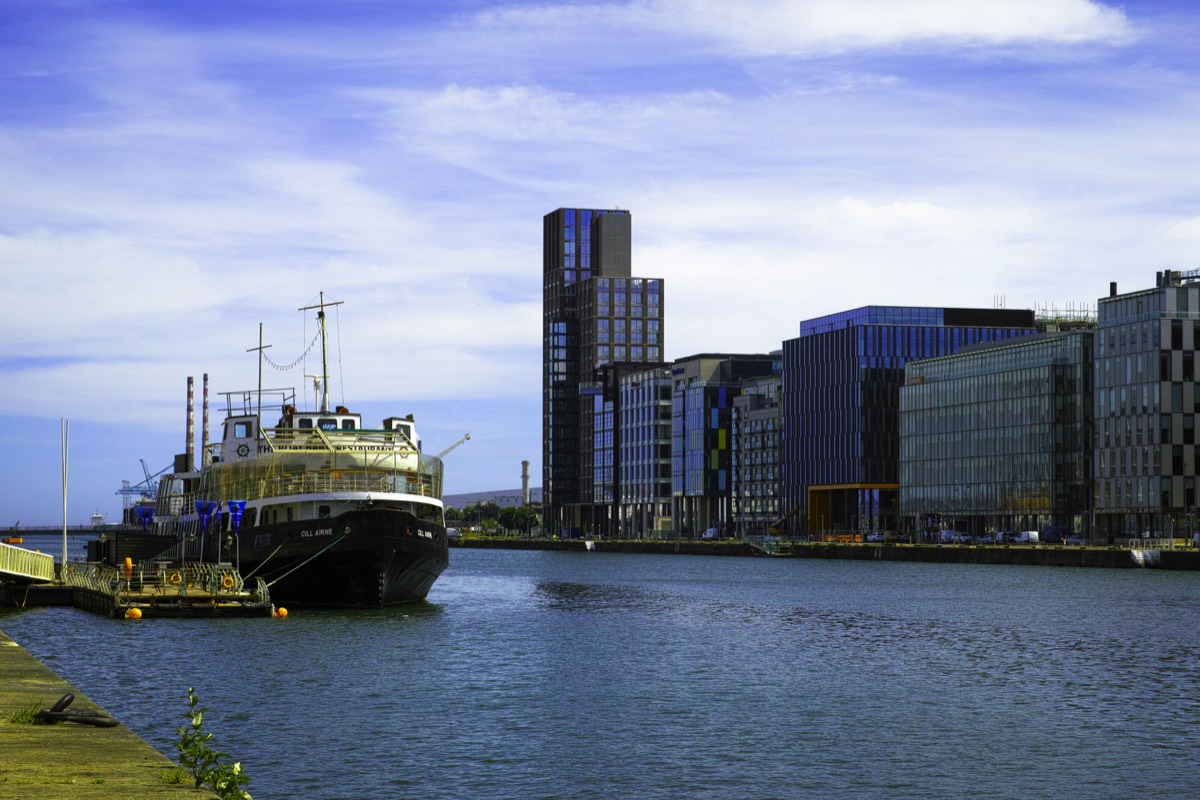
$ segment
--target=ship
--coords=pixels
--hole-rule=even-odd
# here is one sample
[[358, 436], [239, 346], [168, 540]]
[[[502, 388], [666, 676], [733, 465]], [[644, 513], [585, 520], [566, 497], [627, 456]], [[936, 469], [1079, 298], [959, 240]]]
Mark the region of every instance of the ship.
[[[154, 504], [139, 507], [138, 516], [147, 535], [170, 538], [175, 543], [158, 557], [185, 562], [199, 560], [231, 565], [246, 582], [261, 577], [275, 606], [375, 608], [424, 600], [449, 561], [443, 501], [443, 455], [470, 438], [469, 434], [436, 456], [424, 454], [413, 414], [385, 417], [377, 426], [364, 427], [362, 415], [340, 405], [329, 409], [326, 308], [341, 303], [328, 301], [322, 292], [319, 303], [299, 310], [316, 310], [322, 354], [322, 371], [315, 410], [299, 410], [294, 389], [264, 389], [261, 384], [262, 334], [259, 330], [259, 385], [253, 390], [223, 393], [226, 408], [218, 442], [202, 444], [198, 465], [193, 467], [191, 378], [189, 382], [189, 452], [176, 457], [175, 471], [160, 478]], [[207, 379], [205, 375], [205, 435], [207, 439]]]

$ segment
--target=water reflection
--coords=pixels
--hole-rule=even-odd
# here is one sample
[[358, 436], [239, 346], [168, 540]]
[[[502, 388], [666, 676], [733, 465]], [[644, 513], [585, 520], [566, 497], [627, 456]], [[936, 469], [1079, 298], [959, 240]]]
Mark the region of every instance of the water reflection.
[[666, 606], [666, 595], [630, 585], [602, 584], [590, 584], [551, 580], [544, 580], [536, 583], [534, 590], [535, 596], [545, 608], [560, 611], [578, 611], [597, 612], [623, 610], [651, 611]]

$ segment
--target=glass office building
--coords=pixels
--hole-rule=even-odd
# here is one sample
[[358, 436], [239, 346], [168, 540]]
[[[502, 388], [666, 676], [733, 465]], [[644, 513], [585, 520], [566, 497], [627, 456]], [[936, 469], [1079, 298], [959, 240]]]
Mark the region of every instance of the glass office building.
[[783, 342], [783, 422], [782, 493], [788, 533], [897, 529], [899, 510], [899, 391], [904, 382], [904, 367], [909, 360], [948, 355], [970, 345], [1034, 333], [1034, 315], [1031, 310], [975, 309], [870, 306], [801, 322], [799, 338]]
[[903, 530], [928, 536], [944, 528], [975, 536], [1002, 531], [1036, 530], [1045, 533], [1090, 533], [1093, 330], [1080, 330], [1061, 333], [1048, 333], [966, 349], [954, 355], [906, 363], [905, 384], [900, 392], [900, 510]]

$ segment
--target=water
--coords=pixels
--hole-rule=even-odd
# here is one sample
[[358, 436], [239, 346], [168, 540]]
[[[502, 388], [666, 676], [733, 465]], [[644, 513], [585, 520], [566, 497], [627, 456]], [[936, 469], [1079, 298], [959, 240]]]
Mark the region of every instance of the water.
[[66, 608], [0, 614], [0, 628], [171, 758], [188, 687], [198, 690], [216, 746], [243, 761], [256, 800], [279, 798], [1050, 798], [1171, 798], [1200, 796], [1200, 624], [1200, 575], [1170, 571], [1070, 569], [457, 549], [426, 605], [375, 612], [295, 612], [285, 620], [109, 620]]

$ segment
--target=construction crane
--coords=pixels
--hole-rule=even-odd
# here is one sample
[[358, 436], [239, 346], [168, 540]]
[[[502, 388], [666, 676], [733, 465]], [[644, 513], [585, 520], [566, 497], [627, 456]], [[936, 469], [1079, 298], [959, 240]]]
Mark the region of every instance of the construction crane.
[[471, 434], [467, 432], [464, 436], [441, 452], [437, 454], [436, 458], [441, 459], [462, 444], [471, 439]]
[[144, 475], [144, 480], [136, 484], [132, 484], [127, 480], [122, 480], [122, 488], [115, 493], [124, 497], [123, 506], [126, 510], [135, 502], [139, 500], [152, 500], [156, 497], [158, 488], [156, 478], [170, 470], [171, 466], [166, 467], [156, 473], [151, 473], [144, 459], [139, 459]]

